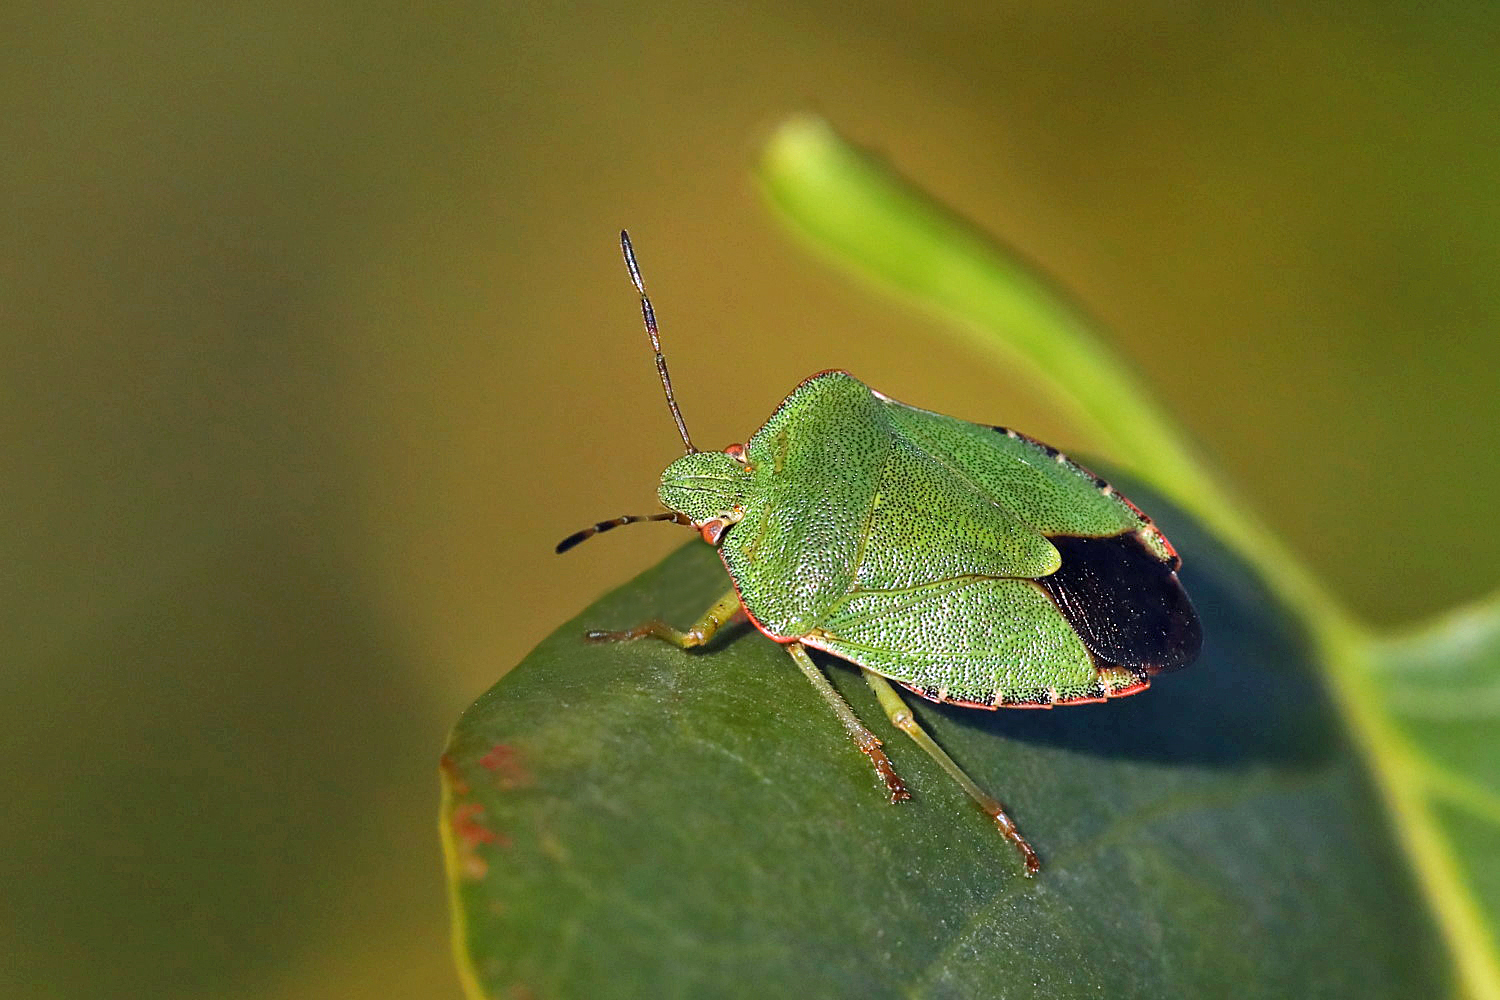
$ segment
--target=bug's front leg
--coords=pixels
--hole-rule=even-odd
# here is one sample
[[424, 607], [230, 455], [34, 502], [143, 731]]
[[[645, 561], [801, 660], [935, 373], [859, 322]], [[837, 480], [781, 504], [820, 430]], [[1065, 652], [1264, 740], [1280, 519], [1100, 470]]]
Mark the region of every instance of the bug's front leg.
[[629, 641], [650, 637], [661, 639], [683, 649], [692, 648], [706, 644], [720, 628], [739, 614], [742, 609], [736, 592], [732, 589], [713, 605], [686, 631], [678, 629], [658, 619], [653, 619], [631, 629], [618, 631], [591, 630], [584, 635], [587, 640], [595, 642], [610, 642]]

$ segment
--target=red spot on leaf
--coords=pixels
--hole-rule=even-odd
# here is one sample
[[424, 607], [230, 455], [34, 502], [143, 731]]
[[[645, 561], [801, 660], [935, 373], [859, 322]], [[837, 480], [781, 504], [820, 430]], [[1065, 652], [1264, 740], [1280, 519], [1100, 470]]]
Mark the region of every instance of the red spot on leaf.
[[460, 865], [465, 876], [474, 879], [482, 878], [487, 872], [487, 862], [479, 855], [479, 848], [483, 845], [492, 845], [504, 848], [511, 846], [512, 840], [504, 834], [493, 830], [483, 824], [483, 807], [476, 803], [466, 803], [454, 807], [451, 816], [451, 828], [458, 843]]
[[527, 786], [532, 783], [532, 776], [522, 762], [518, 749], [508, 744], [495, 744], [480, 760], [480, 764], [496, 775], [496, 785], [503, 789], [508, 789]]

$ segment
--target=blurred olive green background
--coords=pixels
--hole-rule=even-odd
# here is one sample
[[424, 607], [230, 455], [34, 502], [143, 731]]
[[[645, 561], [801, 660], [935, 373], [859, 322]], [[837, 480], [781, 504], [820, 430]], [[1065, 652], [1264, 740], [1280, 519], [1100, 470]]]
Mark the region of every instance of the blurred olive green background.
[[788, 113], [812, 109], [1041, 262], [1098, 314], [1237, 485], [1358, 610], [1384, 623], [1410, 622], [1496, 585], [1500, 361], [1500, 61], [1494, 58], [1500, 15], [1488, 5], [1375, 5], [1324, 17], [1290, 2], [1237, 13], [1184, 3], [851, 5], [815, 1], [736, 10], [676, 4], [9, 4], [0, 74], [0, 291], [5, 337], [3, 549], [9, 654], [0, 673], [0, 993], [23, 997], [455, 997], [436, 832], [436, 755], [457, 712], [562, 619], [688, 537], [661, 524], [624, 530], [559, 559], [551, 544], [597, 518], [654, 509], [654, 476], [677, 452], [614, 240], [629, 225], [656, 302], [686, 417], [704, 447], [742, 440], [801, 376], [843, 366], [899, 399], [1089, 448], [1009, 372], [974, 363], [925, 321], [829, 272], [783, 236], [757, 199], [749, 170], [768, 131]]

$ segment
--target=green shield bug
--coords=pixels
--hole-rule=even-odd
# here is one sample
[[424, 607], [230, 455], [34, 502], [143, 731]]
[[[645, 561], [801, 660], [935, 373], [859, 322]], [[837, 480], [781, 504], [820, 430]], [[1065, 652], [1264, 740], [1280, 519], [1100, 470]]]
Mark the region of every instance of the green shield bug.
[[734, 586], [685, 631], [654, 619], [629, 630], [588, 632], [591, 641], [623, 641], [654, 637], [686, 649], [707, 643], [722, 625], [741, 615], [785, 649], [871, 761], [894, 803], [910, 796], [881, 746], [811, 659], [809, 646], [858, 665], [889, 718], [953, 777], [1020, 852], [1028, 876], [1040, 869], [1038, 857], [999, 801], [984, 792], [920, 726], [890, 680], [930, 700], [977, 708], [1041, 708], [1099, 702], [1143, 691], [1154, 675], [1183, 668], [1197, 656], [1202, 638], [1198, 617], [1176, 574], [1181, 559], [1149, 518], [1108, 484], [1055, 449], [1012, 430], [971, 423], [898, 403], [842, 371], [823, 371], [802, 381], [748, 441], [713, 453], [695, 449], [675, 400], [655, 321], [627, 232], [620, 243], [636, 291], [666, 398], [687, 452], [663, 471], [658, 494], [668, 512], [603, 521], [558, 543], [558, 553], [601, 531], [644, 520], [669, 521], [695, 528], [719, 553]]

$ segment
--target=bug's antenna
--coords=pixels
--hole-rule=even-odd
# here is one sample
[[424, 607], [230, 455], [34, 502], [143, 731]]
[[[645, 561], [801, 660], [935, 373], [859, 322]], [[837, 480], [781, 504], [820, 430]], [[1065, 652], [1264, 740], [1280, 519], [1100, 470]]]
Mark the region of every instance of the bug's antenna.
[[698, 453], [698, 449], [692, 443], [683, 418], [676, 402], [666, 362], [660, 346], [658, 330], [652, 306], [644, 286], [628, 233], [622, 229], [620, 236], [621, 247], [632, 281], [640, 296], [643, 319], [655, 354], [656, 366], [664, 389], [665, 397], [688, 454]]
[[585, 540], [595, 535], [627, 524], [651, 521], [669, 521], [691, 527], [693, 522], [685, 515], [677, 512], [666, 512], [652, 515], [627, 515], [599, 523], [575, 533], [557, 544], [555, 551], [559, 554], [563, 553]]

